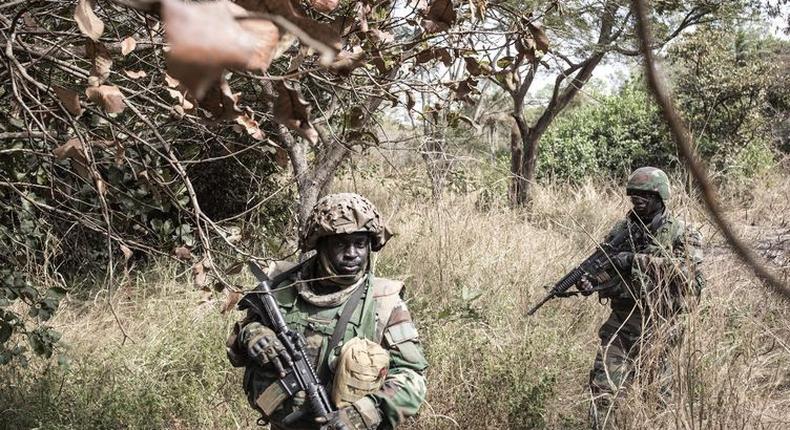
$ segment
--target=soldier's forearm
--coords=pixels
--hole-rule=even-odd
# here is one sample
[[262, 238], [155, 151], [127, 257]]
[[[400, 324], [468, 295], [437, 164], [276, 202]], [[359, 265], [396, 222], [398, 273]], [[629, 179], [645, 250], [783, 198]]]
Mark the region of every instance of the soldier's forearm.
[[420, 372], [407, 368], [393, 368], [387, 377], [381, 390], [370, 396], [375, 402], [385, 428], [394, 428], [406, 418], [416, 415], [427, 394], [427, 388], [425, 378]]

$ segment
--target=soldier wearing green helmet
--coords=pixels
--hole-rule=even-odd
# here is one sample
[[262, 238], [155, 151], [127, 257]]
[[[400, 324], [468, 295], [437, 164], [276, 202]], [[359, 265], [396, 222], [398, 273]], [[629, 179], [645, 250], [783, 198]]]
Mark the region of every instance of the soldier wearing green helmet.
[[608, 424], [612, 427], [615, 402], [632, 379], [651, 346], [660, 345], [657, 357], [661, 368], [656, 371], [645, 370], [642, 375], [658, 376], [662, 390], [666, 390], [670, 371], [665, 359], [666, 349], [678, 343], [682, 334], [681, 317], [698, 298], [704, 285], [704, 279], [699, 269], [702, 258], [702, 237], [696, 229], [672, 215], [668, 207], [671, 195], [668, 176], [662, 170], [652, 167], [640, 167], [629, 176], [626, 186], [626, 193], [630, 198], [632, 206], [626, 218], [616, 223], [605, 241], [625, 231], [631, 239], [625, 250], [611, 256], [611, 271], [583, 278], [576, 287], [584, 294], [596, 290], [601, 300], [608, 300], [612, 312], [599, 331], [600, 343], [590, 375], [589, 383], [592, 399], [590, 411], [591, 424], [594, 429], [604, 428]]
[[316, 204], [300, 232], [300, 247], [305, 255], [313, 255], [300, 266], [287, 262], [273, 263], [268, 278], [286, 279], [273, 286], [275, 299], [289, 328], [304, 334], [307, 346], [307, 353], [336, 410], [320, 420], [305, 417], [294, 423], [284, 423], [286, 417], [306, 407], [304, 395], [288, 396], [284, 393], [272, 362], [282, 347], [273, 331], [251, 313], [236, 325], [227, 342], [228, 357], [234, 366], [245, 367], [244, 387], [251, 405], [262, 414], [261, 423], [269, 422], [272, 430], [294, 429], [349, 430], [394, 429], [407, 418], [416, 414], [426, 395], [426, 383], [423, 374], [427, 365], [416, 329], [406, 305], [402, 299], [403, 283], [373, 276], [372, 253], [383, 248], [392, 235], [378, 211], [365, 197], [350, 193], [327, 195]]

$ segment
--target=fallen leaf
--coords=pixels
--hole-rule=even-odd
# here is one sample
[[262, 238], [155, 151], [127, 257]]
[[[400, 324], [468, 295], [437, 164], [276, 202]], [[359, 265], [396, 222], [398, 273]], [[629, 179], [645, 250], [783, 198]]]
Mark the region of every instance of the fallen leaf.
[[332, 12], [337, 6], [340, 0], [310, 0], [309, 2], [312, 8], [320, 12], [327, 13]]
[[124, 56], [128, 55], [131, 52], [136, 48], [136, 40], [132, 37], [131, 36], [126, 38], [121, 42], [121, 54]]
[[56, 95], [69, 113], [77, 118], [82, 114], [83, 110], [80, 104], [78, 93], [76, 91], [63, 87], [57, 85], [53, 85], [53, 89]]
[[549, 41], [540, 23], [534, 23], [531, 22], [528, 24], [528, 28], [534, 39], [536, 49], [544, 54], [548, 52], [549, 48]]
[[123, 95], [118, 87], [110, 85], [101, 85], [97, 87], [88, 87], [86, 90], [86, 95], [88, 99], [101, 106], [108, 113], [121, 113], [125, 108], [125, 104]]
[[79, 138], [74, 137], [70, 139], [65, 143], [52, 150], [53, 154], [58, 160], [71, 159], [75, 159], [83, 163], [87, 161], [83, 151], [83, 146]]
[[208, 283], [208, 279], [205, 266], [203, 261], [200, 261], [192, 266], [193, 283], [196, 288], [201, 289], [205, 287]]
[[78, 175], [85, 179], [90, 180], [91, 176], [90, 172], [87, 167], [87, 159], [84, 153], [82, 142], [76, 137], [70, 139], [65, 143], [53, 149], [53, 155], [60, 160], [69, 159], [71, 166]]
[[165, 89], [172, 98], [178, 102], [177, 108], [178, 107], [185, 111], [193, 109], [195, 105], [191, 101], [187, 99], [186, 94], [178, 89], [170, 88]]
[[249, 135], [254, 139], [259, 141], [263, 140], [263, 133], [260, 129], [258, 123], [251, 118], [246, 114], [237, 116], [235, 120], [237, 124], [241, 125], [248, 135]]
[[211, 113], [212, 117], [218, 120], [227, 120], [236, 119], [241, 112], [237, 105], [240, 93], [234, 94], [226, 80], [222, 77], [219, 84], [213, 86], [209, 89], [200, 103], [200, 107]]
[[275, 121], [295, 131], [301, 136], [313, 144], [317, 143], [318, 134], [309, 121], [310, 105], [302, 99], [298, 92], [283, 81], [277, 81], [275, 85], [278, 96], [274, 103], [273, 112], [273, 116]]
[[88, 41], [86, 48], [86, 52], [88, 56], [92, 61], [92, 67], [88, 81], [90, 86], [97, 86], [103, 83], [109, 76], [113, 62], [109, 51], [101, 42]]
[[74, 17], [81, 32], [86, 36], [95, 41], [98, 41], [104, 30], [104, 24], [96, 15], [93, 10], [94, 2], [93, 0], [79, 0], [75, 8]]
[[288, 167], [289, 161], [290, 160], [288, 154], [286, 150], [280, 147], [276, 147], [275, 158], [276, 163], [280, 168], [284, 168]]
[[226, 0], [203, 3], [185, 3], [179, 0], [162, 0], [162, 14], [167, 36], [171, 49], [167, 55], [168, 73], [182, 83], [192, 95], [200, 99], [211, 86], [219, 80], [225, 68], [254, 69], [264, 73], [269, 66], [281, 34], [276, 26], [268, 21], [260, 19], [246, 19], [240, 24], [235, 18], [249, 16], [248, 12], [243, 8]]
[[176, 248], [175, 248], [173, 252], [176, 258], [180, 259], [181, 260], [187, 261], [192, 259], [192, 255], [190, 250], [188, 247], [184, 246], [180, 246]]
[[455, 21], [457, 17], [451, 0], [432, 0], [424, 12], [425, 17], [421, 22], [421, 24], [428, 34], [435, 33], [448, 30]]
[[122, 143], [118, 142], [115, 143], [116, 151], [115, 156], [115, 160], [114, 160], [117, 167], [122, 167], [125, 159], [125, 147]]
[[164, 79], [168, 87], [173, 88], [177, 88], [180, 84], [180, 82], [176, 79], [167, 74], [164, 74]]
[[146, 72], [142, 71], [143, 70], [137, 71], [124, 70], [124, 73], [131, 79], [138, 79], [143, 78], [147, 76]]
[[230, 311], [234, 309], [236, 305], [242, 297], [241, 293], [236, 291], [228, 290], [227, 298], [223, 304], [221, 310], [221, 314], [225, 314]]
[[131, 257], [133, 256], [133, 252], [132, 251], [129, 247], [122, 243], [119, 245], [121, 252], [122, 252], [124, 256], [125, 262], [128, 262]]

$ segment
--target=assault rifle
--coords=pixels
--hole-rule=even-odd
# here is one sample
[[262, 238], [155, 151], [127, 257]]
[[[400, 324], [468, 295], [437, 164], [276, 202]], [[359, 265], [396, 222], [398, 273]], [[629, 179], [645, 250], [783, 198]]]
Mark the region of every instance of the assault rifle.
[[[569, 272], [554, 285], [545, 297], [528, 311], [526, 315], [532, 315], [547, 302], [553, 298], [573, 296], [581, 292], [569, 292], [568, 290], [586, 276], [591, 276], [612, 268], [611, 257], [621, 251], [625, 251], [630, 238], [636, 244], [641, 243], [648, 237], [654, 233], [663, 221], [663, 213], [658, 213], [647, 228], [625, 228], [607, 242], [599, 245], [593, 253], [578, 266]], [[592, 289], [590, 293], [603, 290], [597, 287]], [[649, 235], [644, 234], [646, 229]]]
[[320, 382], [306, 353], [306, 343], [302, 334], [292, 330], [288, 327], [279, 308], [272, 294], [272, 287], [277, 285], [304, 265], [309, 259], [277, 276], [272, 281], [253, 261], [249, 264], [251, 271], [259, 282], [255, 289], [247, 293], [239, 303], [239, 310], [249, 309], [260, 318], [262, 323], [274, 331], [283, 348], [272, 362], [280, 377], [278, 382], [289, 398], [302, 390], [305, 393], [308, 407], [298, 409], [290, 414], [282, 421], [287, 429], [311, 410], [315, 417], [325, 417], [335, 410], [330, 401], [325, 388]]

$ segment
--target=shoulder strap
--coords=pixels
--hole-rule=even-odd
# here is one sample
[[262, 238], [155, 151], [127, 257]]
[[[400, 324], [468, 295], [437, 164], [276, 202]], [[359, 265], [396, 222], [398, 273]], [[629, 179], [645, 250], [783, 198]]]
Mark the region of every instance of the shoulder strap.
[[[367, 281], [356, 288], [344, 306], [341, 314], [335, 326], [334, 331], [327, 345], [326, 351], [326, 355], [333, 351], [345, 334], [346, 327], [354, 311], [357, 307], [362, 296], [368, 288]], [[319, 371], [319, 376], [324, 382], [326, 387], [331, 387], [331, 377], [328, 370], [328, 360], [324, 359]]]

